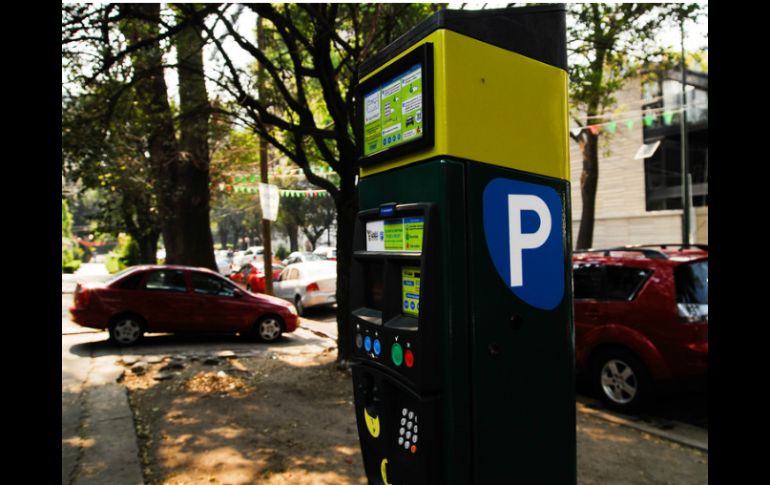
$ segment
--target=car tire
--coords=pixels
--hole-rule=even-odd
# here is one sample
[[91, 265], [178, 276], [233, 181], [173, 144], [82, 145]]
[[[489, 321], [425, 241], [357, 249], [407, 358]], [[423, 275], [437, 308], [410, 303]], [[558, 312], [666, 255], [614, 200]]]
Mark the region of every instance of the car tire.
[[654, 391], [649, 373], [646, 367], [640, 359], [630, 352], [623, 349], [613, 349], [604, 351], [593, 360], [591, 376], [594, 390], [601, 399], [609, 408], [626, 413], [635, 413], [644, 409], [653, 395]]
[[302, 303], [301, 297], [300, 295], [296, 295], [294, 301], [294, 303], [298, 316], [304, 316], [306, 312], [305, 308]]
[[253, 335], [263, 342], [272, 342], [280, 338], [285, 327], [283, 321], [280, 317], [273, 315], [268, 315], [260, 318], [255, 325]]
[[135, 344], [143, 337], [145, 330], [144, 322], [138, 317], [131, 315], [117, 317], [108, 325], [110, 341], [121, 346], [127, 346]]

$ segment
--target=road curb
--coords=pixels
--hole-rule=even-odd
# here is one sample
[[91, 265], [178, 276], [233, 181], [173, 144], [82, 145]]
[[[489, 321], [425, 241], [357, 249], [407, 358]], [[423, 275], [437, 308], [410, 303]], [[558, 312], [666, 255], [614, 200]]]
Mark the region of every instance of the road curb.
[[579, 402], [575, 404], [577, 411], [616, 424], [628, 427], [686, 446], [708, 453], [708, 443], [706, 437], [706, 441], [690, 438], [663, 430], [644, 424], [631, 421], [618, 416], [612, 415], [596, 409], [593, 409], [586, 405]]

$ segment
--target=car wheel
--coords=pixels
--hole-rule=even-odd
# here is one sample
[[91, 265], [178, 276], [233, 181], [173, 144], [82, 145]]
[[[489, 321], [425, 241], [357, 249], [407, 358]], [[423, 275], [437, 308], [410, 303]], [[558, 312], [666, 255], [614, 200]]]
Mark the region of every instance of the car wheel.
[[265, 342], [271, 342], [277, 340], [282, 335], [283, 329], [283, 322], [279, 317], [271, 315], [261, 318], [256, 325], [256, 334], [259, 339]]
[[295, 298], [294, 304], [297, 311], [298, 316], [304, 316], [305, 314], [305, 309], [302, 303], [301, 296], [297, 295]]
[[592, 372], [594, 388], [607, 406], [618, 411], [630, 413], [636, 412], [642, 409], [653, 393], [653, 389], [648, 371], [642, 362], [630, 352], [620, 349], [603, 352], [595, 361]]
[[131, 316], [125, 316], [117, 319], [109, 325], [109, 330], [110, 340], [116, 344], [125, 346], [134, 344], [143, 337], [144, 331], [143, 323], [137, 317]]

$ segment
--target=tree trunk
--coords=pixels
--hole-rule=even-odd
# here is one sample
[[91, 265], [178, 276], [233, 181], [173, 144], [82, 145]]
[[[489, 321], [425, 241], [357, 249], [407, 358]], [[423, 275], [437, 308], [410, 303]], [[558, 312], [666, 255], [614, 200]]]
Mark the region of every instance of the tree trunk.
[[581, 175], [581, 189], [582, 209], [580, 226], [576, 245], [576, 249], [588, 249], [592, 247], [593, 243], [593, 238], [595, 214], [595, 204], [599, 173], [598, 160], [598, 135], [594, 135], [586, 131], [580, 139], [579, 144], [581, 150], [583, 162], [583, 169]]
[[[178, 164], [179, 150], [167, 95], [167, 88], [164, 76], [162, 51], [159, 42], [154, 43], [134, 52], [131, 57], [135, 81], [134, 89], [138, 100], [144, 109], [145, 115], [141, 122], [145, 127], [148, 139], [150, 173], [155, 181], [154, 187], [157, 200], [160, 223], [168, 260], [176, 260], [181, 251], [182, 240], [176, 230], [175, 223], [177, 215], [176, 192], [178, 185], [176, 168]], [[119, 26], [131, 46], [155, 37], [159, 34], [160, 12], [160, 4], [120, 4], [120, 10], [125, 19]]]
[[160, 231], [155, 230], [153, 231], [147, 231], [143, 234], [131, 234], [132, 238], [137, 242], [140, 252], [140, 264], [157, 264], [157, 248], [160, 235]]
[[289, 238], [290, 244], [290, 252], [294, 252], [299, 251], [298, 240], [298, 226], [294, 224], [286, 224], [285, 226], [287, 234]]
[[[216, 271], [217, 267], [213, 252], [213, 239], [210, 228], [209, 179], [209, 150], [208, 141], [210, 108], [204, 79], [201, 26], [199, 22], [192, 22], [177, 34], [175, 42], [177, 48], [180, 104], [180, 143], [178, 199], [176, 226], [182, 242], [179, 253], [175, 254], [172, 263], [206, 267]], [[196, 6], [187, 4], [183, 10], [186, 14], [177, 20], [181, 22], [195, 15]]]
[[357, 191], [350, 177], [341, 179], [340, 190], [335, 201], [337, 208], [337, 287], [336, 292], [338, 336], [337, 342], [338, 346], [338, 353], [337, 360], [342, 363], [349, 360], [352, 353], [352, 335], [350, 325], [350, 302], [349, 298], [351, 285], [350, 267], [352, 258], [352, 247], [356, 215], [358, 211], [358, 204]]

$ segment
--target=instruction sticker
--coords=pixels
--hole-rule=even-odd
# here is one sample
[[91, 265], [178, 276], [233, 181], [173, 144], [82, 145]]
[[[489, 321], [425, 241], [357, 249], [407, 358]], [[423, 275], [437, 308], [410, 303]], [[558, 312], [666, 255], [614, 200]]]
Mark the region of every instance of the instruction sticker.
[[366, 251], [385, 251], [384, 236], [384, 220], [377, 220], [375, 221], [366, 222]]
[[387, 251], [404, 251], [404, 230], [403, 219], [392, 219], [384, 221], [384, 249]]
[[420, 64], [416, 64], [397, 77], [390, 80], [364, 95], [364, 155], [367, 156], [393, 147], [412, 139], [420, 138], [423, 133], [423, 119], [422, 110], [423, 106], [422, 71]]
[[404, 218], [405, 238], [405, 251], [421, 251], [423, 238], [424, 226], [424, 218], [419, 217], [419, 218]]

